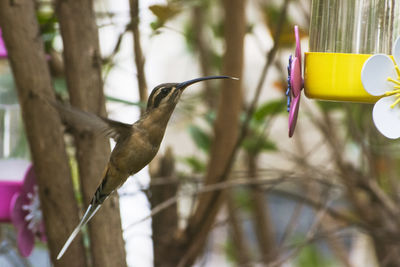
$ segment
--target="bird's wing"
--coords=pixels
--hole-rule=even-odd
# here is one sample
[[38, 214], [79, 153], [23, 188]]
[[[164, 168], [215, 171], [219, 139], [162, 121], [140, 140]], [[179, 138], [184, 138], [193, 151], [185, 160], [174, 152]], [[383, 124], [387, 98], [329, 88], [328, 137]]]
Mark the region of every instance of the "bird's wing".
[[100, 133], [108, 137], [112, 138], [116, 141], [127, 136], [131, 133], [132, 129], [131, 125], [116, 121], [112, 120], [99, 116], [92, 113], [86, 112], [71, 106], [67, 106], [60, 103], [52, 101], [48, 101], [51, 105], [57, 109], [64, 123], [71, 127], [75, 130], [79, 132], [85, 132]]

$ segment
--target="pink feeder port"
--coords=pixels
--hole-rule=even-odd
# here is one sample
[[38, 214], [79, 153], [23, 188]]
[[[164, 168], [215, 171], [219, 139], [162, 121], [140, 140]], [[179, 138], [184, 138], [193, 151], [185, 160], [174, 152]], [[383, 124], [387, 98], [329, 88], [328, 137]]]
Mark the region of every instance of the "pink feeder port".
[[289, 123], [289, 137], [293, 136], [295, 130], [297, 119], [300, 103], [301, 91], [304, 86], [304, 82], [302, 76], [301, 53], [300, 39], [299, 35], [298, 26], [294, 26], [294, 30], [296, 42], [295, 58], [290, 57], [289, 61], [288, 72], [288, 90], [286, 94], [288, 98]]
[[46, 241], [45, 230], [40, 207], [40, 203], [34, 170], [32, 165], [24, 161], [18, 160], [2, 160], [0, 163], [0, 222], [12, 223], [16, 229], [17, 235], [17, 243], [19, 251], [23, 257], [27, 257], [31, 254], [35, 244], [35, 236], [44, 242]]
[[23, 183], [22, 180], [20, 181], [0, 181], [0, 222], [11, 222], [11, 218], [10, 205], [13, 195], [21, 191]]
[[293, 92], [294, 97], [296, 97], [299, 95], [300, 95], [302, 88], [302, 84], [303, 84], [301, 76], [301, 59], [297, 57], [295, 57], [292, 62], [291, 71], [291, 75], [290, 80]]
[[14, 159], [10, 159], [8, 160], [0, 160], [0, 222], [11, 222], [10, 206], [12, 197], [14, 194], [20, 192], [22, 189], [24, 179], [26, 172], [30, 165], [28, 161], [24, 160]]

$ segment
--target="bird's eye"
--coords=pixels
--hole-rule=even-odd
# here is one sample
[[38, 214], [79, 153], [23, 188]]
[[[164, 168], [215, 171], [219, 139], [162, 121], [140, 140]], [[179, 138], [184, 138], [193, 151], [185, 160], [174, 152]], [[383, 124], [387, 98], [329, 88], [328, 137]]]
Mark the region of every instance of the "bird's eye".
[[168, 94], [171, 88], [164, 88], [160, 91], [164, 94]]

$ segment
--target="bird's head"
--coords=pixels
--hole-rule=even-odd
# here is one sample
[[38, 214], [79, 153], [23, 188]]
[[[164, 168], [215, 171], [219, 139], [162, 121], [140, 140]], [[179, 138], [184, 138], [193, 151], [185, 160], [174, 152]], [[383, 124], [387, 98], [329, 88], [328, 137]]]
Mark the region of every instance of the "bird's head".
[[147, 105], [147, 111], [158, 109], [173, 109], [179, 100], [182, 93], [187, 87], [195, 83], [207, 80], [216, 79], [238, 79], [233, 77], [225, 76], [208, 76], [194, 79], [179, 83], [164, 83], [157, 86], [153, 89], [149, 97]]

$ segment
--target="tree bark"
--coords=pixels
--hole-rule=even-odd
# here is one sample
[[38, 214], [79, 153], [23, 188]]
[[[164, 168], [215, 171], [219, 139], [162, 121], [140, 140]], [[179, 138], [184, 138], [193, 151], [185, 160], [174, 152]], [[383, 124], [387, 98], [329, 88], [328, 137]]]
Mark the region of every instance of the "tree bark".
[[36, 19], [33, 1], [25, 0], [12, 1], [6, 0], [0, 0], [0, 25], [3, 31], [3, 35], [8, 51], [10, 61], [17, 88], [22, 114], [39, 187], [39, 193], [46, 229], [47, 240], [51, 258], [55, 266], [86, 266], [84, 246], [80, 237], [70, 247], [67, 254], [59, 261], [55, 261], [58, 251], [64, 243], [66, 238], [71, 232], [78, 222], [78, 210], [73, 190], [69, 166], [64, 143], [61, 123], [57, 114], [53, 108], [45, 103], [42, 97], [54, 98], [50, 75], [45, 56], [43, 43], [40, 37], [39, 26]]
[[[71, 104], [83, 110], [105, 116], [105, 102], [101, 72], [101, 59], [97, 28], [91, 0], [79, 1], [75, 0], [65, 1], [61, 0], [56, 2], [56, 12], [59, 19], [64, 48], [64, 57], [67, 82]], [[89, 228], [91, 256], [93, 266], [126, 266], [126, 256], [122, 232], [118, 197], [115, 193], [111, 198], [104, 202], [102, 207], [89, 223]], [[74, 137], [77, 149], [76, 154], [79, 166], [79, 173], [85, 208], [91, 200], [96, 189], [102, 178], [102, 174], [108, 160], [110, 152], [110, 145], [106, 138], [96, 136], [92, 133], [75, 133]]]
[[[265, 197], [265, 193], [259, 186], [251, 187], [250, 196], [252, 204], [252, 215], [253, 227], [254, 227], [258, 244], [261, 254], [261, 260], [266, 264], [267, 264], [276, 260], [277, 252], [276, 248], [277, 248], [275, 240], [273, 233], [272, 223], [270, 219], [269, 213], [269, 209]], [[257, 174], [257, 155], [248, 154], [248, 169], [249, 179], [255, 180], [258, 179]]]
[[[231, 160], [231, 156], [238, 138], [239, 115], [242, 107], [241, 81], [223, 80], [222, 85], [222, 91], [216, 121], [214, 127], [215, 136], [212, 146], [210, 159], [207, 172], [204, 183], [207, 185], [215, 183], [227, 178], [226, 172]], [[245, 29], [245, 1], [241, 0], [223, 0], [223, 8], [225, 12], [225, 38], [226, 50], [223, 61], [223, 74], [238, 77], [242, 77], [243, 59], [243, 53]], [[210, 231], [223, 199], [223, 193], [219, 191], [210, 193], [206, 194], [199, 197], [198, 205], [193, 216], [189, 220], [186, 235], [188, 247], [179, 266], [191, 266], [197, 257], [203, 249]]]
[[[176, 246], [177, 242], [175, 240], [177, 236], [178, 226], [178, 213], [177, 202], [152, 218], [152, 234], [153, 240], [154, 262], [154, 267], [172, 267], [176, 266], [176, 262], [180, 256], [180, 250]], [[175, 166], [174, 157], [171, 148], [168, 148], [164, 156], [156, 157], [157, 163], [153, 159], [153, 163], [150, 167], [150, 174], [152, 181], [156, 178], [161, 179], [172, 179], [174, 176]], [[177, 195], [178, 183], [167, 183], [161, 186], [150, 182], [150, 190], [151, 194], [149, 200], [152, 208]]]
[[236, 259], [239, 266], [246, 267], [251, 266], [251, 252], [250, 254], [248, 243], [242, 228], [243, 225], [238, 215], [238, 209], [235, 204], [233, 196], [233, 191], [227, 193], [227, 204], [229, 216], [229, 224], [232, 235], [231, 240], [234, 242], [233, 247], [234, 245]]

